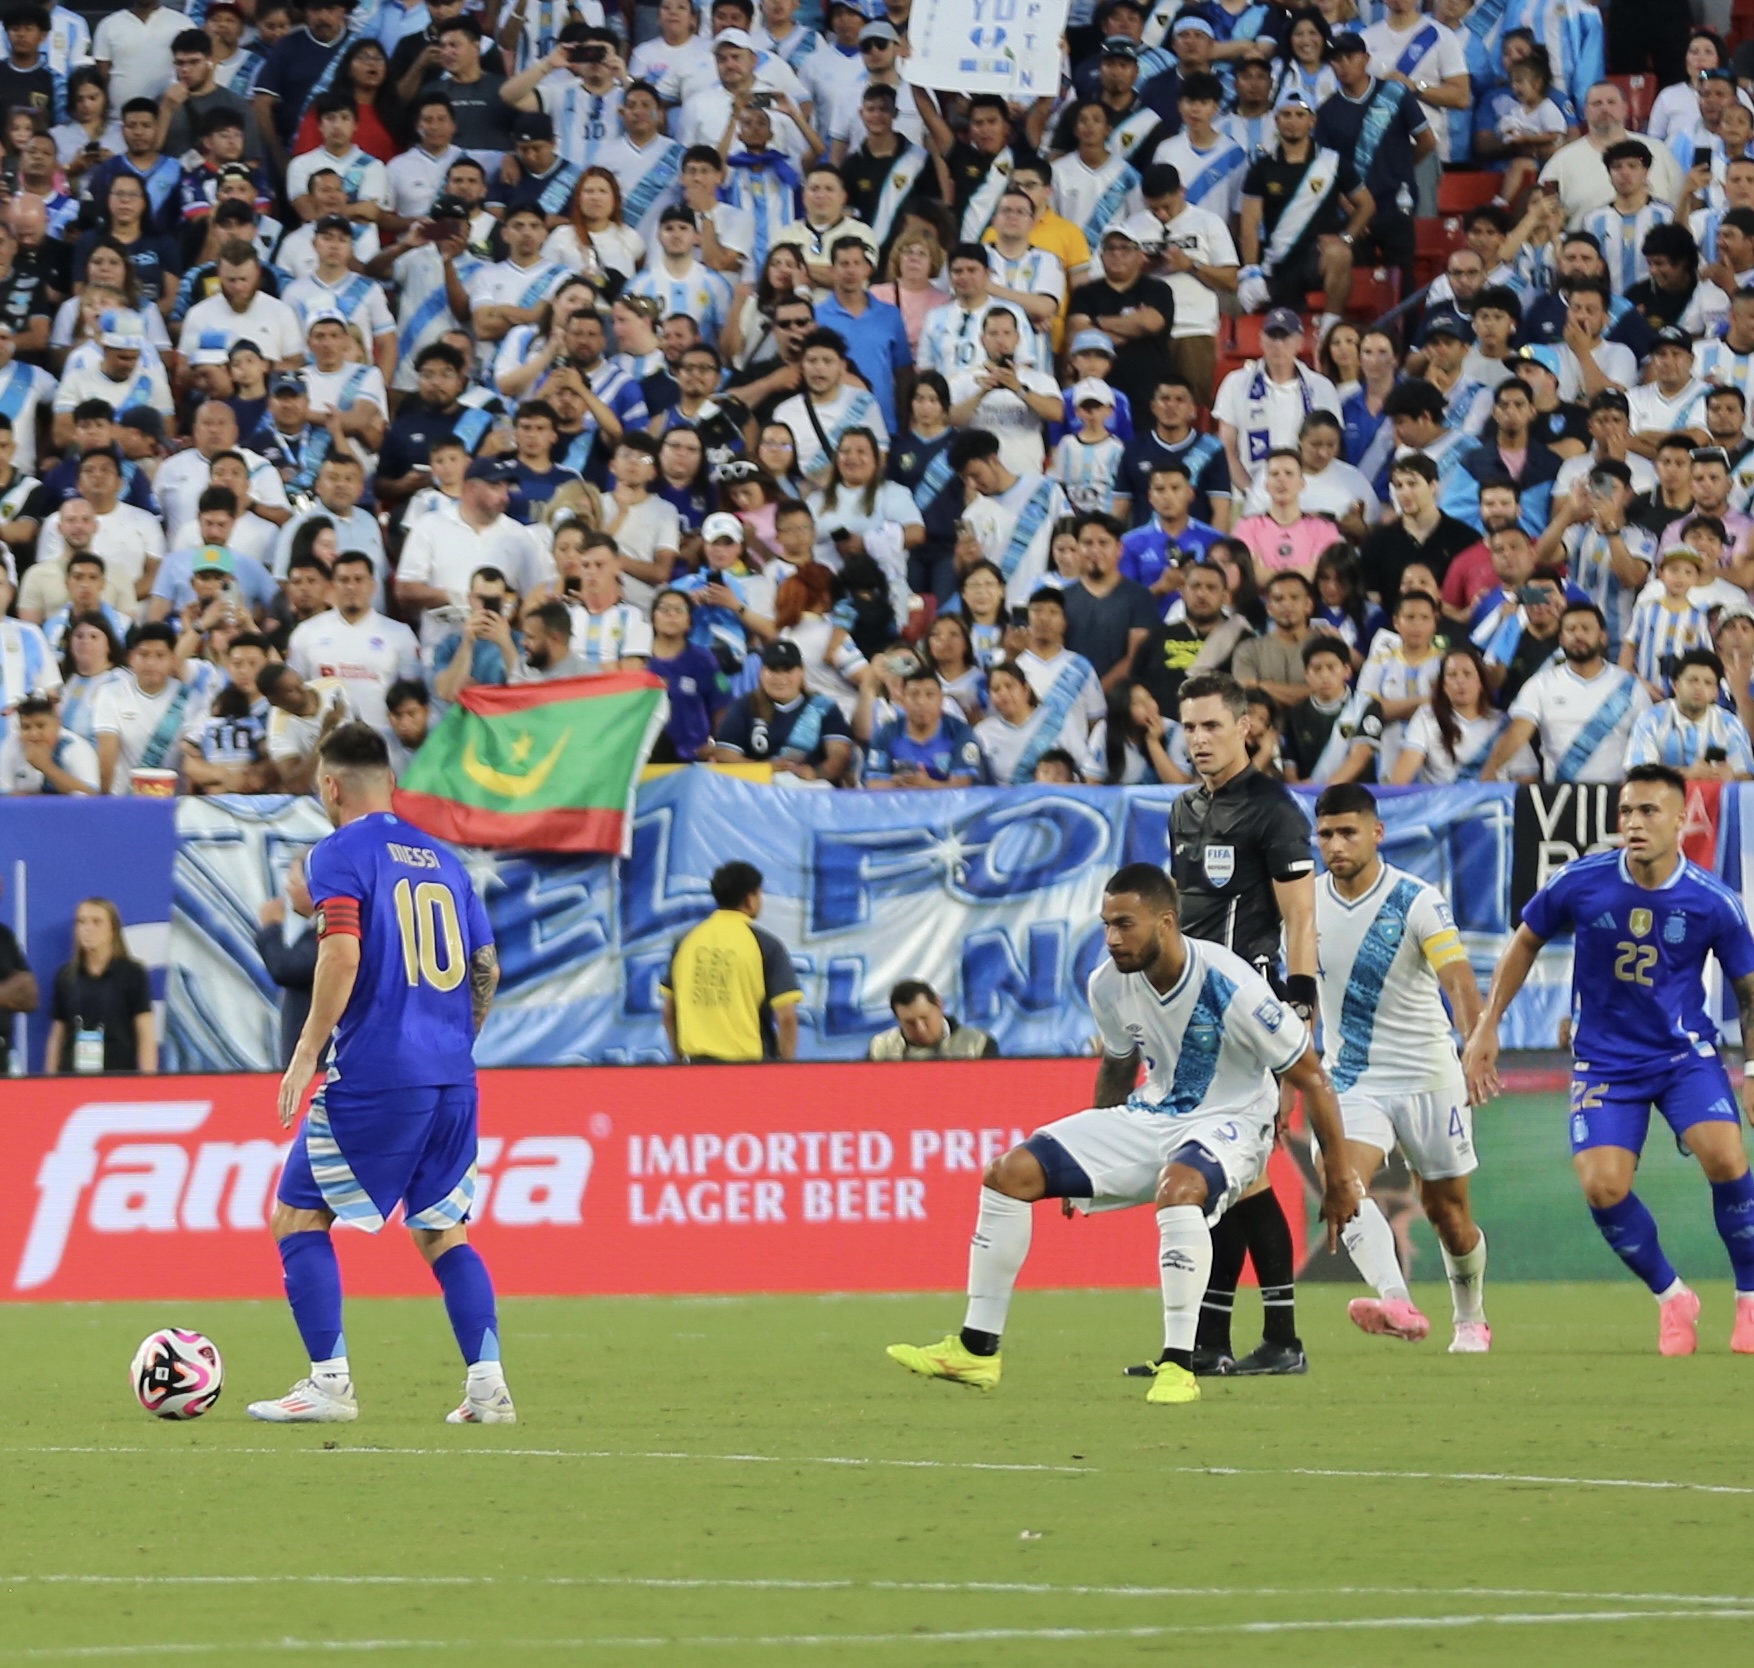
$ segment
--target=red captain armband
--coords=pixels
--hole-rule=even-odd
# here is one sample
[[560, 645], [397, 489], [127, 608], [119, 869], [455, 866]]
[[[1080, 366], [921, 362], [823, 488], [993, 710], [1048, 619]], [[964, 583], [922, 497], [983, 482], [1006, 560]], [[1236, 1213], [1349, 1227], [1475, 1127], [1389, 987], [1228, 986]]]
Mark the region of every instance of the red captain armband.
[[349, 936], [358, 939], [362, 936], [358, 901], [347, 897], [336, 897], [324, 900], [318, 905], [315, 915], [315, 927], [319, 940], [331, 936]]

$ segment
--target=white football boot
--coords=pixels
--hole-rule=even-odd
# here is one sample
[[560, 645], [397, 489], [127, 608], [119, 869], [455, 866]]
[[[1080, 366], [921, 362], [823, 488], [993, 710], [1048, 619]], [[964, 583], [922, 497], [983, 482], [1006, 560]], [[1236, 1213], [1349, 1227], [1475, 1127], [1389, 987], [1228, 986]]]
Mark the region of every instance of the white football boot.
[[328, 1423], [351, 1422], [359, 1417], [359, 1409], [351, 1381], [346, 1379], [339, 1389], [325, 1386], [308, 1377], [297, 1382], [287, 1394], [277, 1400], [249, 1403], [247, 1411], [251, 1417], [264, 1422], [283, 1423]]

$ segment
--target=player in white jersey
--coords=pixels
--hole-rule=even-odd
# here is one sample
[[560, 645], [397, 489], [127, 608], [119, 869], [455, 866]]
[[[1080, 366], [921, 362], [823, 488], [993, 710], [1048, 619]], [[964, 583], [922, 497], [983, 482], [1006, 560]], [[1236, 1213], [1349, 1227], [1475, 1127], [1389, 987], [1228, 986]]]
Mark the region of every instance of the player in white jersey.
[[[1477, 1167], [1469, 1101], [1451, 1024], [1467, 1035], [1481, 1012], [1481, 996], [1448, 906], [1433, 886], [1384, 863], [1378, 852], [1384, 833], [1374, 796], [1362, 785], [1347, 782], [1324, 789], [1315, 807], [1316, 843], [1328, 871], [1315, 887], [1320, 996], [1325, 1045], [1324, 1063], [1338, 1097], [1350, 1169], [1367, 1185], [1396, 1145], [1418, 1179], [1422, 1205], [1439, 1241], [1451, 1288], [1455, 1328], [1450, 1353], [1485, 1353], [1492, 1339], [1482, 1303], [1487, 1242], [1471, 1216], [1467, 1178]], [[1417, 1341], [1427, 1337], [1431, 1324], [1412, 1302], [1390, 1226], [1375, 1202], [1366, 1196], [1341, 1235], [1348, 1254], [1379, 1297], [1353, 1300], [1348, 1317], [1365, 1332]]]
[[967, 1313], [962, 1331], [930, 1346], [891, 1345], [889, 1356], [915, 1373], [991, 1390], [1000, 1380], [1000, 1343], [1015, 1283], [1030, 1247], [1033, 1202], [1055, 1197], [1084, 1212], [1156, 1203], [1165, 1342], [1146, 1400], [1156, 1403], [1192, 1403], [1201, 1393], [1190, 1366], [1199, 1309], [1212, 1264], [1211, 1225], [1263, 1175], [1273, 1144], [1282, 1081], [1301, 1092], [1326, 1165], [1323, 1211], [1331, 1249], [1358, 1206], [1359, 1187], [1346, 1156], [1338, 1104], [1304, 1025], [1252, 966], [1221, 946], [1183, 936], [1179, 926], [1180, 896], [1173, 879], [1153, 864], [1122, 867], [1106, 884], [1101, 913], [1109, 956], [1088, 981], [1089, 1006], [1104, 1047], [1093, 1108], [1053, 1122], [986, 1167], [970, 1257]]

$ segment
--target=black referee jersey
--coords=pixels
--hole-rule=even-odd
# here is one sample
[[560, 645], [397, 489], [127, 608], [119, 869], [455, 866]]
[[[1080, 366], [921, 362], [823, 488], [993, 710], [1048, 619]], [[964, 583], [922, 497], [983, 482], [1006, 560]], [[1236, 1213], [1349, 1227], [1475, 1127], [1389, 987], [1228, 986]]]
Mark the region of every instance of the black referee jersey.
[[1200, 784], [1179, 795], [1173, 803], [1170, 822], [1171, 871], [1182, 896], [1181, 929], [1189, 935], [1222, 944], [1253, 964], [1276, 968], [1281, 954], [1282, 920], [1272, 883], [1292, 881], [1314, 873], [1310, 825], [1289, 790], [1250, 765], [1215, 792]]

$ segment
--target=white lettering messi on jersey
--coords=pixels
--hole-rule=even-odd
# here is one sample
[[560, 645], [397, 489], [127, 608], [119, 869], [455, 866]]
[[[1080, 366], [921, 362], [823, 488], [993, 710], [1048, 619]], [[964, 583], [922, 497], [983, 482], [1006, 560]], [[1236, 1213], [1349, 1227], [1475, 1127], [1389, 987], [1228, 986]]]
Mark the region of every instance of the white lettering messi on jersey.
[[1338, 1091], [1407, 1095], [1459, 1087], [1463, 1077], [1436, 971], [1466, 958], [1449, 907], [1433, 886], [1384, 863], [1374, 884], [1357, 900], [1341, 898], [1331, 875], [1322, 875], [1316, 894], [1319, 990], [1325, 1043], [1324, 1063]]
[[1107, 959], [1092, 973], [1088, 985], [1089, 1005], [1107, 1054], [1122, 1059], [1136, 1049], [1143, 1054], [1146, 1077], [1127, 1102], [1136, 1109], [1169, 1116], [1275, 1115], [1279, 1099], [1275, 1075], [1289, 1069], [1303, 1054], [1309, 1038], [1298, 1016], [1280, 1001], [1262, 976], [1235, 954], [1215, 944], [1184, 937], [1187, 960], [1181, 977], [1167, 995], [1160, 995], [1143, 974], [1123, 974]]

